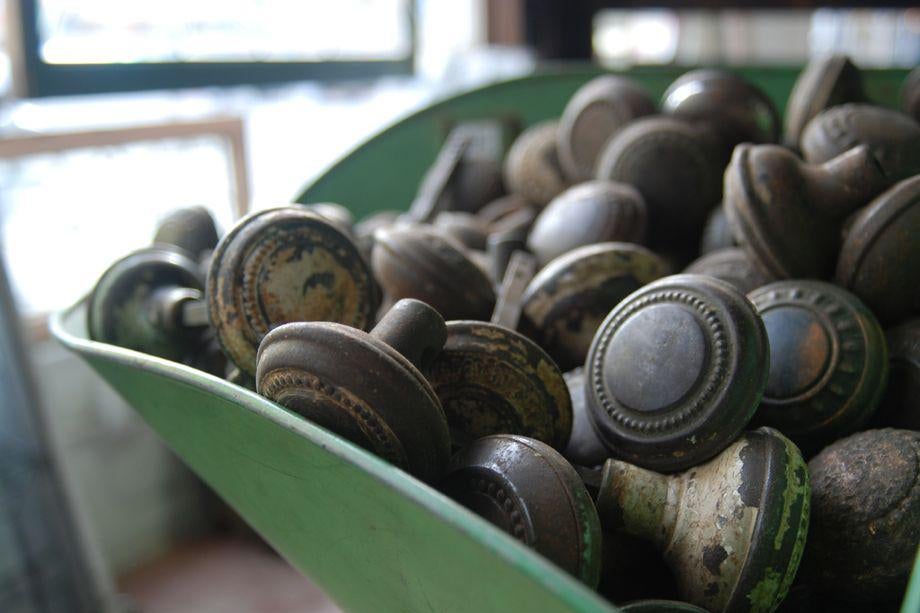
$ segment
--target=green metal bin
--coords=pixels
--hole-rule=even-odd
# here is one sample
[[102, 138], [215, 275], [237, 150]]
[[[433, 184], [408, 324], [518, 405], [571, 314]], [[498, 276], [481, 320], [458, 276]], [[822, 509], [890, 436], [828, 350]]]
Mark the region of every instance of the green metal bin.
[[[607, 613], [617, 609], [548, 561], [426, 485], [359, 448], [258, 395], [192, 368], [87, 339], [85, 300], [52, 318], [52, 333], [63, 344], [86, 360], [145, 420], [184, 461], [294, 566], [317, 583], [342, 609], [352, 612], [400, 612], [475, 613], [518, 611], [557, 613]], [[405, 209], [448, 132], [459, 122], [496, 119], [511, 134], [535, 122], [557, 116], [576, 88], [600, 72], [595, 69], [565, 69], [486, 86], [436, 103], [380, 132], [331, 167], [296, 198], [300, 202], [334, 201], [348, 206], [357, 218], [380, 209]], [[798, 70], [770, 68], [738, 70], [770, 94], [781, 112]], [[865, 86], [874, 100], [894, 107], [905, 70], [865, 71]], [[685, 68], [641, 68], [629, 73], [658, 96]], [[919, 557], [901, 613], [920, 612], [920, 561]]]

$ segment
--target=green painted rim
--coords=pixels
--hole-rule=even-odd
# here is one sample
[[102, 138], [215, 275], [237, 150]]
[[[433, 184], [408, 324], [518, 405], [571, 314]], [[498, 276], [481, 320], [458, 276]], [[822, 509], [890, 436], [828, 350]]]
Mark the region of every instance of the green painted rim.
[[[99, 364], [110, 364], [124, 367], [141, 376], [162, 378], [181, 386], [189, 386], [217, 396], [258, 417], [295, 435], [314, 451], [341, 461], [351, 470], [360, 472], [414, 505], [418, 511], [439, 524], [442, 530], [460, 534], [473, 541], [484, 555], [497, 557], [505, 563], [508, 571], [521, 577], [551, 602], [565, 605], [559, 612], [614, 613], [617, 609], [569, 575], [477, 516], [425, 484], [351, 443], [319, 427], [255, 393], [193, 368], [138, 352], [90, 340], [82, 329], [86, 309], [85, 300], [51, 317], [50, 332], [61, 344], [81, 357], [96, 369]], [[280, 553], [306, 574], [305, 569], [292, 562], [298, 556], [286, 549], [284, 543], [272, 542]], [[484, 587], [495, 577], [482, 575], [480, 589], [496, 590], [501, 586]], [[338, 596], [332, 588], [317, 581], [335, 600]], [[458, 601], [457, 611], [473, 611]], [[119, 384], [110, 378], [109, 383], [118, 390]], [[261, 525], [252, 526], [261, 533]], [[216, 486], [222, 496], [226, 493]]]

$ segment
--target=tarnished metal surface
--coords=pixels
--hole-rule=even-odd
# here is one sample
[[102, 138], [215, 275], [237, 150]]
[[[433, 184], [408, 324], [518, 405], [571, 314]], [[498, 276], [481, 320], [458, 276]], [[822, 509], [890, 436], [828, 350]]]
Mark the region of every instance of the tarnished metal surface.
[[133, 252], [117, 261], [103, 273], [89, 297], [88, 314], [88, 329], [91, 339], [147, 353], [175, 361], [189, 363], [207, 342], [207, 327], [184, 322], [181, 316], [185, 303], [203, 300], [204, 282], [194, 261], [182, 251], [160, 247], [152, 247]]
[[597, 160], [605, 144], [616, 131], [638, 117], [655, 113], [656, 107], [654, 100], [642, 86], [626, 77], [610, 75], [603, 75], [593, 79], [578, 89], [568, 102], [560, 118], [557, 148], [560, 162], [569, 180], [576, 182], [593, 178]]
[[283, 207], [259, 211], [243, 219], [222, 239], [214, 253], [207, 281], [210, 320], [226, 353], [240, 369], [249, 374], [255, 374], [257, 349], [263, 337], [273, 328], [284, 323], [300, 321], [332, 321], [364, 329], [372, 323], [377, 301], [375, 284], [369, 268], [352, 241], [338, 229], [322, 218], [299, 207]]
[[428, 364], [442, 347], [446, 336], [443, 320], [436, 311], [416, 300], [402, 300], [393, 307], [370, 334], [339, 324], [327, 322], [290, 323], [276, 328], [265, 337], [259, 349], [256, 383], [259, 393], [324, 427], [348, 439], [425, 481], [431, 481], [441, 476], [449, 458], [450, 444], [446, 421], [437, 396], [418, 369]]
[[477, 438], [491, 434], [519, 434], [543, 441], [557, 449], [563, 449], [570, 435], [572, 424], [571, 400], [562, 374], [549, 356], [531, 340], [507, 328], [477, 321], [452, 321], [447, 324], [448, 338], [443, 350], [433, 364], [428, 378], [442, 403], [450, 427], [452, 440], [456, 446], [462, 446]]
[[614, 456], [654, 470], [675, 471], [693, 466], [711, 457], [729, 445], [748, 424], [758, 404], [767, 381], [769, 348], [763, 323], [750, 302], [729, 284], [713, 278], [697, 275], [676, 275], [657, 280], [629, 296], [610, 312], [594, 339], [586, 363], [589, 408], [595, 429]]
[[889, 357], [889, 381], [879, 407], [870, 423], [875, 427], [894, 427], [920, 431], [920, 317], [908, 321], [887, 331], [886, 335]]
[[480, 219], [489, 224], [492, 229], [500, 229], [495, 227], [501, 224], [507, 218], [521, 211], [534, 211], [537, 209], [520, 195], [514, 194], [508, 194], [492, 201], [479, 210], [476, 214]]
[[485, 320], [491, 315], [495, 301], [495, 293], [487, 274], [469, 258], [460, 244], [431, 228], [418, 224], [402, 224], [381, 229], [377, 232], [371, 260], [375, 274], [389, 300], [393, 302], [402, 298], [414, 298], [424, 301], [440, 312], [446, 320], [467, 318]]
[[804, 159], [811, 163], [823, 163], [859, 145], [867, 145], [892, 183], [920, 173], [920, 125], [912, 118], [898, 111], [867, 104], [845, 104], [825, 110], [808, 123], [801, 139], [801, 148]]
[[504, 160], [503, 177], [508, 190], [522, 197], [536, 207], [543, 207], [570, 185], [563, 172], [559, 162], [556, 148], [558, 127], [558, 121], [547, 121], [535, 125], [524, 131], [513, 143]]
[[586, 390], [584, 369], [580, 367], [563, 374], [568, 388], [572, 402], [573, 421], [571, 434], [568, 442], [563, 452], [564, 457], [575, 465], [590, 467], [598, 466], [611, 456], [596, 433], [589, 417], [586, 399]]
[[512, 254], [499, 290], [495, 308], [492, 315], [491, 323], [514, 330], [518, 327], [522, 309], [522, 297], [536, 270], [536, 261], [532, 255], [522, 250], [518, 250]]
[[[877, 197], [853, 219], [838, 258], [835, 281], [861, 298], [886, 325], [895, 325], [908, 317], [920, 315], [920, 175], [900, 182]], [[913, 145], [920, 151], [920, 136]]]
[[348, 235], [353, 237], [354, 231], [354, 218], [350, 211], [342, 205], [330, 202], [325, 202], [303, 205], [305, 209], [317, 214], [334, 225]]
[[441, 211], [434, 220], [433, 227], [462, 244], [469, 249], [483, 251], [486, 247], [486, 243], [490, 229], [488, 224], [471, 213], [462, 211]]
[[219, 239], [214, 219], [208, 209], [202, 206], [194, 206], [174, 210], [158, 223], [153, 242], [170, 245], [182, 249], [190, 255], [193, 259], [198, 260], [205, 252], [215, 249]]
[[773, 143], [778, 141], [780, 134], [780, 118], [772, 102], [762, 90], [736, 73], [717, 69], [700, 69], [687, 72], [672, 83], [662, 97], [662, 112], [700, 125], [719, 139], [725, 161], [729, 158], [734, 146], [742, 142]]
[[668, 264], [655, 254], [641, 246], [625, 243], [602, 243], [578, 248], [552, 261], [539, 272], [530, 283], [522, 299], [523, 313], [520, 329], [544, 348], [563, 369], [571, 369], [584, 363], [593, 338], [602, 321], [616, 305], [634, 291], [669, 272]]
[[770, 346], [770, 373], [761, 403], [753, 419], [754, 423], [775, 427], [788, 436], [807, 452], [815, 452], [829, 442], [853, 432], [865, 424], [877, 407], [888, 380], [887, 352], [883, 331], [875, 317], [855, 296], [829, 283], [816, 281], [790, 280], [764, 286], [748, 295], [765, 324]]
[[714, 613], [772, 612], [791, 587], [804, 548], [809, 519], [810, 490], [808, 472], [799, 450], [776, 430], [765, 428], [744, 435], [711, 461], [671, 478], [614, 459], [606, 462], [597, 507], [605, 529], [621, 530], [651, 540], [658, 546], [677, 579], [681, 597]]
[[444, 493], [540, 553], [591, 587], [597, 587], [601, 569], [601, 530], [596, 509], [577, 473], [558, 452], [537, 440], [521, 436], [497, 435], [479, 439], [452, 458], [450, 468], [440, 487]]
[[605, 147], [597, 166], [597, 178], [632, 184], [642, 194], [648, 209], [648, 237], [651, 248], [686, 249], [695, 251], [698, 237], [710, 209], [720, 201], [723, 169], [715, 144], [704, 131], [685, 122], [673, 118], [657, 116], [637, 120], [618, 132]]
[[703, 230], [700, 248], [700, 253], [704, 255], [715, 250], [737, 246], [737, 242], [732, 233], [725, 210], [721, 202], [710, 213]]
[[725, 175], [724, 205], [734, 234], [762, 269], [777, 279], [798, 278], [828, 278], [832, 273], [840, 241], [841, 227], [847, 215], [868, 203], [870, 199], [883, 190], [890, 182], [868, 148], [864, 146], [857, 147], [821, 165], [806, 165], [787, 149], [773, 145], [742, 145], [737, 146]]
[[646, 235], [647, 215], [646, 205], [640, 193], [630, 185], [609, 181], [588, 181], [568, 189], [552, 200], [536, 219], [528, 237], [528, 247], [537, 257], [541, 265], [580, 246], [611, 241], [635, 243], [642, 243]]
[[456, 178], [464, 155], [471, 145], [471, 137], [460, 132], [453, 132], [443, 145], [434, 163], [424, 177], [418, 192], [409, 209], [410, 218], [418, 222], [431, 222], [439, 212], [450, 208], [447, 198], [449, 187]]
[[793, 87], [786, 107], [785, 116], [784, 144], [794, 149], [798, 148], [803, 131], [810, 120], [824, 109], [848, 102], [859, 102], [865, 99], [861, 73], [846, 55], [838, 54], [812, 59], [800, 74]]
[[866, 611], [866, 603], [897, 602], [902, 598], [920, 538], [920, 432], [885, 429], [865, 431], [835, 442], [809, 462], [813, 491], [812, 525], [803, 569], [805, 578], [813, 582], [824, 594], [860, 603]]
[[755, 261], [742, 249], [735, 247], [730, 247], [712, 251], [694, 261], [683, 271], [687, 274], [698, 274], [707, 275], [720, 279], [729, 283], [741, 292], [746, 294], [774, 280], [769, 275], [760, 269]]

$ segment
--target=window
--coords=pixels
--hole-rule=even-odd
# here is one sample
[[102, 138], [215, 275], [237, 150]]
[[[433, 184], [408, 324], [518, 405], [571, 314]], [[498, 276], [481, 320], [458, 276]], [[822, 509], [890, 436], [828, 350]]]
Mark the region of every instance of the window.
[[233, 0], [164, 0], [154, 3], [125, 2], [121, 0], [20, 0], [25, 93], [33, 96], [249, 83], [265, 83], [316, 78], [352, 78], [411, 71], [414, 48], [412, 0]]

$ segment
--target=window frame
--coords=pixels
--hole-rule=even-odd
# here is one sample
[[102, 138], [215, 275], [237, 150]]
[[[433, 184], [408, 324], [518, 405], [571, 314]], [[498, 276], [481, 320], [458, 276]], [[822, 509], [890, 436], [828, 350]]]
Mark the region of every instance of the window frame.
[[416, 35], [415, 2], [410, 0], [405, 17], [408, 21], [410, 47], [407, 57], [391, 60], [324, 61], [190, 62], [175, 62], [120, 64], [49, 64], [41, 58], [37, 0], [8, 0], [11, 5], [9, 25], [18, 29], [17, 36], [10, 39], [17, 55], [15, 81], [16, 92], [23, 97], [37, 97], [187, 88], [208, 86], [265, 85], [306, 80], [334, 81], [373, 78], [388, 75], [412, 75], [417, 44]]

